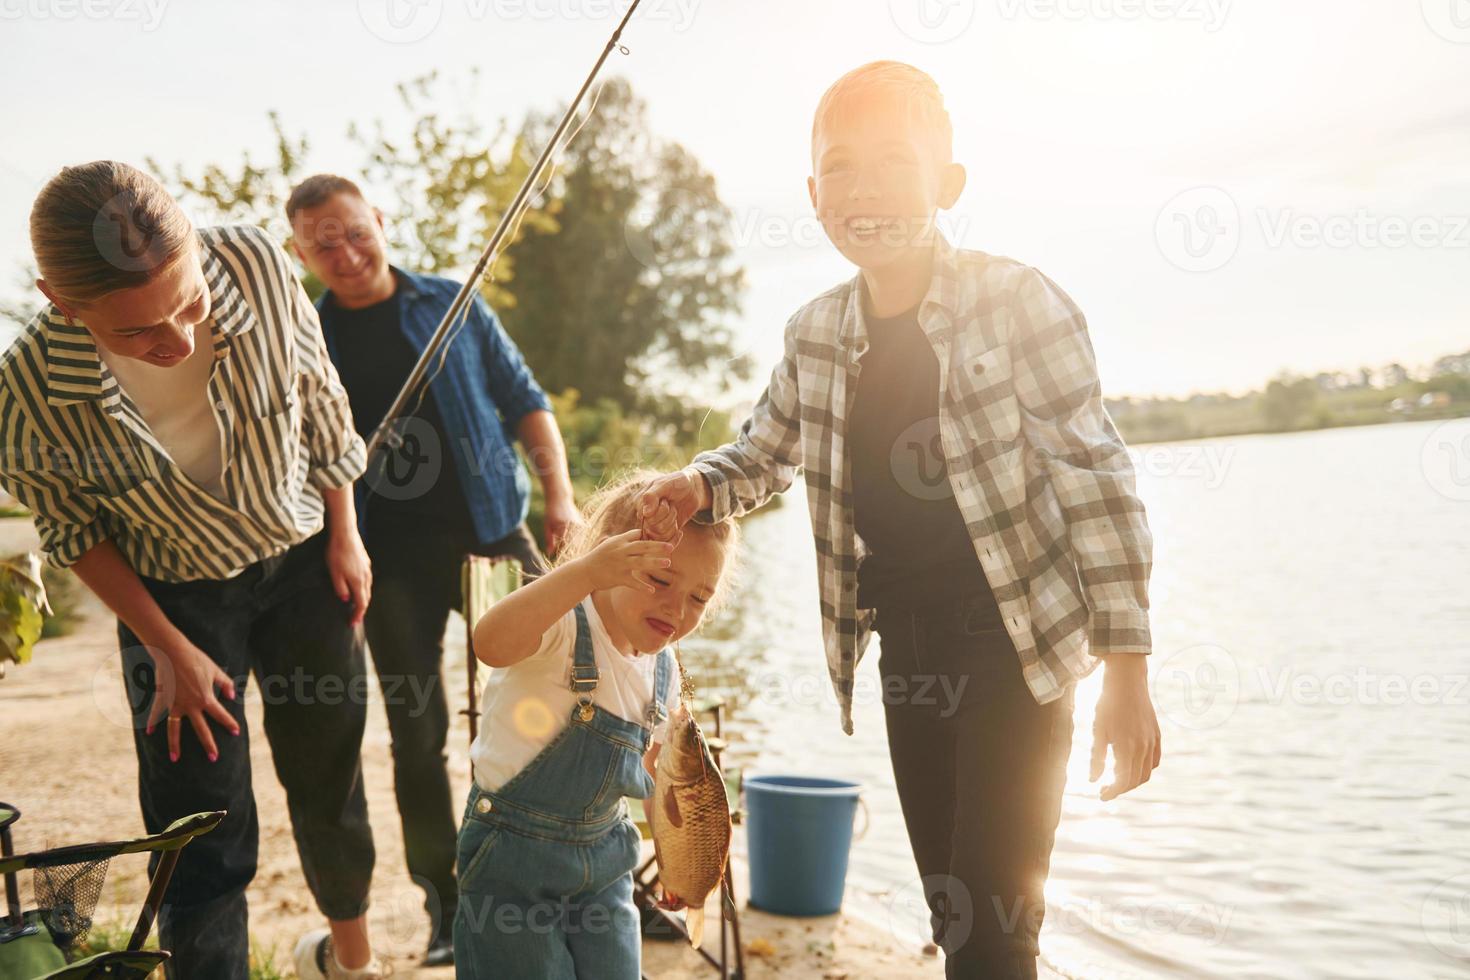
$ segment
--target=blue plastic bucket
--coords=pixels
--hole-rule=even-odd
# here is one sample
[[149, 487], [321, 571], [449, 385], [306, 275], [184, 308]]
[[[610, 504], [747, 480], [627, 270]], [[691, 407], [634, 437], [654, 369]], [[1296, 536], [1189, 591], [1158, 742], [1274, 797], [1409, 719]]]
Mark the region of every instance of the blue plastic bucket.
[[854, 826], [854, 816], [860, 801], [861, 783], [812, 776], [748, 776], [743, 785], [746, 798], [751, 905], [773, 913], [796, 916], [816, 916], [836, 913], [841, 908]]

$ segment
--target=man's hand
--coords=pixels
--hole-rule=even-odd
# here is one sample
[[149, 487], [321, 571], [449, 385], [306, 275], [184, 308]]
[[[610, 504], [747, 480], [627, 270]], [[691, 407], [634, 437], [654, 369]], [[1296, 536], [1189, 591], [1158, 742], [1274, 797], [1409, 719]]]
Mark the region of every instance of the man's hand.
[[351, 626], [360, 626], [371, 599], [372, 577], [371, 562], [355, 526], [347, 524], [334, 527], [327, 546], [326, 561], [334, 590], [341, 601], [352, 603]]
[[1100, 799], [1110, 801], [1147, 781], [1161, 760], [1161, 734], [1149, 693], [1147, 677], [1147, 657], [1141, 654], [1119, 653], [1105, 657], [1103, 691], [1095, 712], [1089, 782], [1097, 782], [1103, 774], [1108, 747], [1112, 745], [1114, 761], [1114, 782], [1101, 790]]
[[581, 515], [570, 496], [546, 497], [544, 511], [544, 529], [546, 553], [548, 557], [555, 557], [570, 530], [581, 521]]
[[692, 469], [686, 468], [655, 480], [642, 496], [641, 511], [645, 536], [650, 539], [670, 542], [677, 545], [682, 536], [682, 528], [696, 514], [711, 507], [712, 495], [705, 476]]
[[144, 734], [151, 735], [160, 718], [165, 721], [170, 760], [177, 763], [181, 750], [181, 731], [186, 721], [192, 728], [210, 762], [217, 760], [218, 750], [206, 716], [212, 718], [232, 734], [238, 736], [240, 726], [216, 697], [216, 688], [232, 701], [236, 695], [233, 680], [202, 651], [180, 636], [170, 649], [147, 648], [154, 663], [154, 693]]

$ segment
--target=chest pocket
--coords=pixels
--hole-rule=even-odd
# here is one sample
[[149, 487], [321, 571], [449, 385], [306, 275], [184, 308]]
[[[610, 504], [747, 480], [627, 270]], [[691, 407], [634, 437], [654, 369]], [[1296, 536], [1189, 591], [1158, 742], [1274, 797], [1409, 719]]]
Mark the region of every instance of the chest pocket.
[[237, 459], [242, 453], [249, 454], [249, 461], [246, 466], [259, 468], [268, 487], [277, 488], [283, 480], [292, 475], [301, 450], [302, 414], [297, 393], [293, 390], [278, 407], [273, 406], [260, 413], [249, 411], [239, 417], [238, 424], [239, 437], [235, 448]]
[[966, 435], [976, 443], [996, 442], [1011, 443], [1019, 437], [1020, 419], [1009, 348], [1004, 344], [988, 349], [977, 349], [973, 346], [958, 346], [951, 360], [947, 381], [949, 406]]

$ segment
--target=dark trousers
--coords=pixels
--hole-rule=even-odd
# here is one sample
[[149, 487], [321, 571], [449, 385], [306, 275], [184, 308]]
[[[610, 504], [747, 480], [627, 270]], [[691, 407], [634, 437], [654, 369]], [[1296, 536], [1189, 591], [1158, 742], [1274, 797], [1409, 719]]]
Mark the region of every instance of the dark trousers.
[[[443, 638], [450, 609], [462, 610], [460, 575], [467, 549], [464, 538], [458, 535], [369, 526], [367, 543], [374, 571], [374, 593], [365, 621], [368, 643], [381, 685], [390, 728], [396, 796], [403, 831], [407, 868], [424, 892], [434, 935], [448, 937], [457, 907], [457, 887], [454, 873], [459, 825], [451, 794], [446, 752], [450, 713], [441, 672]], [[528, 579], [543, 570], [543, 559], [524, 524], [510, 536], [473, 552], [491, 557], [506, 555], [518, 559]]]
[[930, 911], [935, 940], [946, 952], [946, 977], [991, 980], [1032, 980], [1036, 977], [1037, 937], [1045, 910], [1043, 890], [1059, 818], [1072, 735], [1073, 687], [1059, 700], [1038, 706], [1023, 680], [1016, 652], [987, 596], [959, 600], [921, 611], [879, 610], [880, 658], [889, 744], [901, 806]]
[[241, 728], [237, 738], [210, 721], [220, 755], [210, 764], [187, 719], [182, 724], [179, 762], [168, 760], [167, 723], [160, 718], [151, 735], [144, 733], [154, 687], [153, 661], [134, 634], [120, 622], [118, 630], [139, 766], [139, 795], [147, 831], [157, 833], [175, 819], [201, 811], [228, 810], [220, 826], [185, 846], [165, 896], [159, 920], [161, 946], [173, 952], [167, 971], [171, 979], [247, 980], [249, 919], [244, 889], [256, 873], [258, 832], [244, 705], [249, 674], [255, 675], [275, 771], [283, 787], [305, 879], [322, 913], [332, 919], [350, 919], [365, 913], [375, 856], [362, 780], [359, 754], [367, 703], [364, 652], [359, 634], [349, 624], [350, 609], [335, 596], [325, 564], [323, 533], [228, 580], [170, 583], [143, 578], [143, 583], [173, 625], [235, 680], [237, 700], [220, 699]]

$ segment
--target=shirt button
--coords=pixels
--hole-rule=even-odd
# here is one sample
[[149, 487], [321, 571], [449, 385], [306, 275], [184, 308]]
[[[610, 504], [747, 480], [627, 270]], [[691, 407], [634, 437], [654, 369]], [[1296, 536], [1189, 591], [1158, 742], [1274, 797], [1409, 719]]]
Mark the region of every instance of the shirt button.
[[227, 406], [225, 401], [221, 400], [215, 403], [215, 407], [217, 410], [222, 412], [226, 410]]
[[476, 804], [476, 811], [481, 814], [489, 813], [492, 809], [492, 804], [491, 800], [485, 797], [481, 797]]

